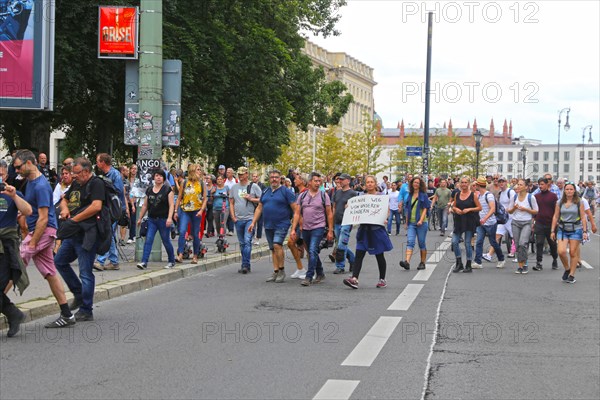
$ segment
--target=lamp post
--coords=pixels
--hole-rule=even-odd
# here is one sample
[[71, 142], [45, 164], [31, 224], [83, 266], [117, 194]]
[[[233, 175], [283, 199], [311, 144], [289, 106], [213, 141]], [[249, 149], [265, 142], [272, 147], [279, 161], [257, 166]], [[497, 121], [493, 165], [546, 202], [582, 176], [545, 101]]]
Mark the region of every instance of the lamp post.
[[558, 147], [557, 168], [557, 175], [556, 179], [560, 178], [560, 140], [561, 120], [561, 116], [563, 112], [566, 112], [566, 119], [564, 127], [565, 132], [566, 132], [570, 129], [569, 120], [569, 116], [570, 108], [563, 108], [563, 109], [559, 111], [558, 126]]
[[526, 174], [527, 156], [528, 150], [525, 145], [525, 143], [524, 143], [520, 151], [521, 153], [523, 164], [523, 173], [522, 178], [524, 179], [526, 178]]
[[592, 125], [586, 125], [582, 130], [582, 151], [583, 155], [582, 160], [582, 171], [581, 180], [585, 182], [585, 161], [586, 157], [585, 148], [585, 136], [586, 130], [589, 130], [589, 144], [592, 144], [593, 142], [591, 134]]
[[474, 135], [476, 148], [476, 174], [475, 178], [477, 179], [479, 176], [479, 162], [480, 156], [481, 144], [483, 137], [479, 129], [478, 129]]

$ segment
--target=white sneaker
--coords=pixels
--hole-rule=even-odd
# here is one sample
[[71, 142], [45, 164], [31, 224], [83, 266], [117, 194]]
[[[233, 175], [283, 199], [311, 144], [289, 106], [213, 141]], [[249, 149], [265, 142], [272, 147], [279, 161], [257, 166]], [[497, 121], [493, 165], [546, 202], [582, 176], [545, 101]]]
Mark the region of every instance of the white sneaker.
[[488, 254], [484, 254], [483, 253], [482, 258], [489, 262], [493, 261], [492, 260], [492, 257]]
[[169, 263], [163, 268], [166, 269], [171, 269], [175, 267], [175, 263]]
[[[290, 278], [299, 279], [301, 278], [299, 277], [306, 274], [306, 271], [303, 269], [299, 270], [297, 269], [290, 277]], [[302, 279], [304, 279], [303, 277]]]
[[471, 265], [472, 267], [472, 269], [482, 269], [482, 264], [479, 264], [473, 261]]
[[301, 274], [297, 277], [298, 279], [303, 280], [306, 278], [306, 271], [303, 270]]
[[129, 244], [130, 244], [134, 243], [134, 240], [130, 239], [128, 239], [126, 243]]
[[260, 241], [259, 240], [255, 240], [253, 243], [253, 245], [260, 245]]
[[498, 268], [504, 268], [505, 264], [505, 263], [504, 259], [503, 261], [499, 261], [496, 266]]

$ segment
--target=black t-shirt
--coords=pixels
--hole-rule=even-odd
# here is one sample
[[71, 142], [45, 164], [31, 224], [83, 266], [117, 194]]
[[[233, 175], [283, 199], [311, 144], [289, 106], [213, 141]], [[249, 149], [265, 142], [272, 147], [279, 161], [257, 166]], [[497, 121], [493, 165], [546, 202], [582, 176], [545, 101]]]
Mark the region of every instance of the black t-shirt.
[[105, 186], [103, 181], [92, 176], [83, 186], [74, 180], [69, 188], [65, 193], [64, 197], [67, 201], [69, 210], [72, 217], [80, 213], [92, 203], [93, 201], [98, 200], [104, 201], [105, 197]]
[[350, 189], [346, 191], [340, 190], [336, 190], [333, 197], [333, 202], [335, 205], [334, 224], [341, 224], [342, 222], [346, 204], [348, 200], [358, 195], [358, 193], [354, 190]]
[[148, 208], [148, 216], [151, 218], [161, 218], [166, 219], [169, 215], [169, 208], [168, 195], [172, 190], [170, 186], [163, 185], [157, 194], [153, 191], [153, 187], [148, 188], [146, 192]]
[[426, 192], [428, 197], [430, 198], [434, 196], [435, 194], [436, 188], [434, 187], [428, 187]]

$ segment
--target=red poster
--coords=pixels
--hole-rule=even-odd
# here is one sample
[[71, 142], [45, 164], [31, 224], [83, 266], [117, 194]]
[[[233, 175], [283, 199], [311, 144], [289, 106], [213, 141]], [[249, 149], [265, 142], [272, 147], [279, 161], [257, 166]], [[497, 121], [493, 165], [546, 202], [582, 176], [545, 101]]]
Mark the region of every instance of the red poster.
[[138, 18], [138, 9], [135, 7], [107, 7], [101, 6], [99, 9], [99, 57], [104, 58], [137, 58], [137, 41], [138, 32], [137, 28]]

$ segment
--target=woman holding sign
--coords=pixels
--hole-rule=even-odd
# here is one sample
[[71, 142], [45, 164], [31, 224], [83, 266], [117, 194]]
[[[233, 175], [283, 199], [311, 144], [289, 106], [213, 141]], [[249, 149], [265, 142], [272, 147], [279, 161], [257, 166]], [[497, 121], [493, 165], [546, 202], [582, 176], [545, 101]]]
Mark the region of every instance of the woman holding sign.
[[425, 262], [427, 254], [426, 243], [426, 237], [428, 230], [428, 224], [427, 215], [431, 206], [431, 202], [427, 195], [425, 183], [420, 177], [414, 177], [409, 186], [409, 200], [406, 205], [407, 209], [407, 240], [406, 261], [400, 261], [400, 266], [406, 270], [410, 270], [410, 262], [415, 244], [416, 239], [418, 238], [421, 260], [417, 268], [419, 270], [425, 269]]
[[[383, 288], [387, 286], [385, 278], [386, 274], [386, 262], [384, 252], [392, 250], [393, 247], [386, 230], [387, 222], [383, 225], [365, 224], [361, 224], [358, 229], [356, 239], [357, 241], [355, 259], [355, 263], [352, 272], [352, 277], [343, 280], [344, 284], [354, 289], [358, 289], [358, 279], [362, 266], [363, 260], [367, 252], [372, 255], [376, 256], [379, 272], [379, 280], [376, 286], [378, 288]], [[365, 179], [365, 195], [381, 195], [377, 190], [376, 178], [371, 175], [367, 175]], [[389, 208], [386, 212], [389, 219]]]

